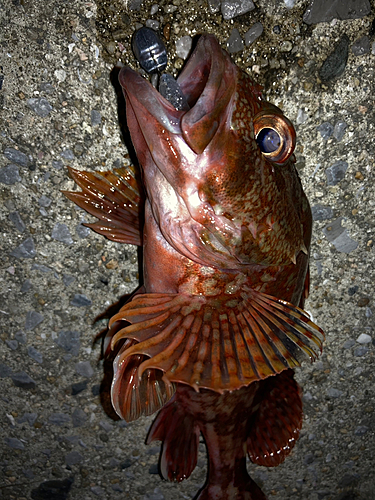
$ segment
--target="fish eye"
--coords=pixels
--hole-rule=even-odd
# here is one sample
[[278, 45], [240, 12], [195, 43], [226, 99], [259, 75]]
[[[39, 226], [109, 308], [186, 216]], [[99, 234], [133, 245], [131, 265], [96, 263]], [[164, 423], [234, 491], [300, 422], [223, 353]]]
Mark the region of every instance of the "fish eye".
[[256, 140], [260, 149], [264, 153], [273, 153], [279, 149], [281, 143], [281, 139], [279, 135], [276, 131], [271, 128], [265, 127], [257, 134]]
[[274, 114], [268, 109], [258, 114], [254, 119], [254, 129], [256, 141], [262, 154], [270, 161], [279, 164], [285, 163], [292, 156], [295, 146], [295, 139], [296, 137], [295, 130], [292, 124], [282, 113], [277, 107], [269, 105], [272, 111], [275, 109]]

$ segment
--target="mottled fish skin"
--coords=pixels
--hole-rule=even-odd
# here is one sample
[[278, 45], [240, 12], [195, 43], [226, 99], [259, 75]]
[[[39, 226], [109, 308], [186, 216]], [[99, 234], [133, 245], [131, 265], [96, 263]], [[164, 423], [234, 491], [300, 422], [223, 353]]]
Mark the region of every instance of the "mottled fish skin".
[[[299, 388], [293, 377], [293, 368], [306, 358], [315, 359], [321, 349], [324, 335], [302, 309], [309, 287], [308, 267], [312, 220], [310, 208], [294, 165], [295, 130], [279, 109], [263, 100], [260, 89], [245, 72], [236, 67], [213, 35], [202, 35], [177, 81], [188, 103], [185, 110], [177, 110], [131, 68], [122, 68], [119, 77], [126, 100], [127, 122], [142, 171], [142, 195], [138, 192], [134, 177], [125, 169], [93, 174], [69, 170], [83, 191], [66, 193], [69, 198], [102, 221], [89, 226], [115, 241], [143, 245], [144, 285], [110, 320], [104, 347], [107, 358], [116, 354], [111, 394], [113, 406], [120, 417], [131, 420], [160, 411], [150, 430], [148, 441], [162, 440], [161, 470], [163, 477], [179, 482], [190, 476], [197, 462], [199, 435], [203, 435], [208, 449], [209, 471], [206, 483], [196, 498], [200, 500], [266, 500], [265, 496], [246, 471], [246, 454], [257, 465], [276, 466], [289, 454], [298, 437], [302, 422], [302, 406]], [[263, 153], [256, 138], [263, 129], [277, 131], [281, 144], [275, 151]]]

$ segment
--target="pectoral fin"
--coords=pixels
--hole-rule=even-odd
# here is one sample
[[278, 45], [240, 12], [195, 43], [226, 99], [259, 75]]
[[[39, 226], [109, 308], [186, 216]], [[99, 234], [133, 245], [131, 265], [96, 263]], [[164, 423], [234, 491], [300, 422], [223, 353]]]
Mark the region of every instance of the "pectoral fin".
[[[324, 333], [308, 318], [307, 313], [291, 304], [248, 288], [244, 288], [236, 294], [209, 297], [178, 294], [140, 294], [123, 307], [119, 313], [112, 318], [110, 322], [125, 321], [131, 324], [118, 331], [112, 339], [112, 347], [121, 339], [131, 339], [132, 343], [126, 343], [121, 349], [116, 359], [116, 366], [121, 367], [137, 358], [137, 375], [141, 381], [144, 374], [154, 370], [164, 373], [163, 380], [187, 384], [195, 389], [206, 388], [221, 393], [226, 390], [233, 390], [299, 365], [304, 358], [315, 359], [321, 349]], [[119, 406], [128, 402], [119, 401]]]
[[142, 245], [141, 231], [140, 231], [143, 215], [143, 203], [134, 174], [129, 168], [122, 168], [114, 169], [114, 173], [110, 171], [98, 172], [81, 171], [68, 167], [70, 175], [77, 184], [82, 188], [82, 192], [65, 191], [63, 192], [69, 199], [89, 213], [101, 220], [94, 223], [83, 224], [113, 241], [138, 245]]

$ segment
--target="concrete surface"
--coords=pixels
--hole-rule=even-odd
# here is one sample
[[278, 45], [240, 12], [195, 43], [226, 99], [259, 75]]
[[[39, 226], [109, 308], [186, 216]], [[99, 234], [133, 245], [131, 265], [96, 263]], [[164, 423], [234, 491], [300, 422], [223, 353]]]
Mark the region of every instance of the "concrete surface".
[[[0, 100], [1, 255], [0, 342], [1, 401], [0, 406], [0, 498], [21, 500], [26, 498], [168, 500], [192, 498], [205, 479], [205, 460], [203, 444], [197, 469], [189, 480], [180, 484], [168, 484], [157, 475], [158, 447], [143, 444], [151, 417], [127, 425], [109, 419], [97, 396], [102, 373], [98, 347], [91, 343], [104, 324], [92, 325], [93, 319], [120, 296], [135, 289], [138, 282], [137, 252], [134, 247], [115, 244], [85, 229], [80, 222], [92, 220], [61, 195], [60, 189], [73, 189], [66, 165], [84, 169], [107, 169], [130, 162], [118, 126], [117, 99], [109, 75], [117, 60], [138, 67], [130, 50], [130, 34], [149, 18], [171, 26], [170, 40], [166, 44], [170, 59], [169, 71], [176, 73], [183, 63], [174, 50], [177, 39], [206, 31], [216, 34], [223, 47], [231, 35], [240, 46], [245, 34], [257, 22], [263, 23], [263, 34], [249, 46], [233, 54], [234, 60], [264, 86], [264, 94], [298, 125], [297, 165], [316, 217], [311, 258], [311, 296], [306, 307], [326, 332], [325, 350], [319, 361], [298, 370], [297, 378], [303, 387], [305, 420], [302, 435], [292, 455], [277, 469], [266, 469], [249, 464], [250, 473], [271, 499], [320, 500], [375, 499], [374, 449], [375, 411], [374, 380], [374, 156], [374, 85], [375, 47], [371, 25], [374, 13], [360, 18], [307, 25], [302, 20], [308, 1], [287, 2], [259, 0], [251, 11], [227, 21], [216, 9], [220, 2], [201, 0], [160, 0], [158, 12], [150, 16], [153, 1], [144, 0], [139, 11], [135, 2], [109, 2], [4, 0], [0, 6], [1, 83]], [[349, 40], [349, 57], [344, 71], [338, 78], [322, 83], [318, 69], [345, 33]]]

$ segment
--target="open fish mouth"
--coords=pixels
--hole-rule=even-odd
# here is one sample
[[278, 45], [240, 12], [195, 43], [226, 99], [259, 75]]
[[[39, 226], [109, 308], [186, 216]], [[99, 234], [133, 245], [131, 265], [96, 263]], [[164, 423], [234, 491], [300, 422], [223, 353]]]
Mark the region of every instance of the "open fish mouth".
[[[155, 120], [170, 133], [183, 136], [190, 148], [197, 154], [201, 154], [213, 137], [219, 125], [219, 119], [228, 104], [235, 89], [236, 78], [235, 74], [237, 70], [232, 63], [227, 53], [222, 50], [213, 35], [202, 35], [175, 84], [180, 95], [180, 99], [176, 102], [178, 109], [161, 94], [168, 95], [170, 80], [162, 78], [161, 93], [156, 90], [149, 82], [132, 69], [125, 67], [120, 71], [119, 80], [130, 103], [135, 112], [136, 118], [148, 144], [146, 129], [150, 126], [150, 118]], [[205, 132], [202, 137], [201, 131], [204, 127]]]

